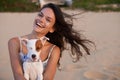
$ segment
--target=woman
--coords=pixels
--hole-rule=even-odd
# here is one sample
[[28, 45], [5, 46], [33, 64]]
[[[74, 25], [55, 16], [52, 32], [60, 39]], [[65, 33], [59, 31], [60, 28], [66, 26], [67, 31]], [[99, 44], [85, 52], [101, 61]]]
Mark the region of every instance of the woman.
[[[25, 80], [24, 76], [23, 75], [23, 70], [22, 70], [20, 54], [21, 48], [20, 38], [35, 39], [37, 39], [45, 36], [46, 37], [50, 39], [48, 40], [47, 40], [42, 48], [40, 56], [44, 66], [46, 63], [46, 67], [44, 67], [43, 79], [46, 80], [53, 80], [56, 72], [56, 69], [59, 64], [59, 60], [63, 50], [65, 49], [64, 44], [65, 43], [69, 43], [71, 46], [71, 51], [73, 56], [76, 55], [76, 61], [78, 61], [80, 57], [81, 55], [82, 57], [82, 51], [81, 53], [80, 47], [81, 47], [85, 50], [87, 54], [91, 54], [89, 52], [89, 48], [84, 44], [91, 42], [91, 41], [84, 39], [81, 38], [81, 35], [80, 35], [75, 31], [72, 29], [72, 24], [67, 24], [69, 23], [65, 22], [62, 12], [59, 7], [51, 3], [49, 3], [42, 7], [40, 11], [34, 21], [33, 28], [32, 32], [31, 33], [20, 37], [21, 38], [15, 37], [10, 39], [8, 43], [10, 57], [11, 63], [12, 68], [15, 80]], [[45, 62], [47, 58], [48, 60], [49, 61]]]

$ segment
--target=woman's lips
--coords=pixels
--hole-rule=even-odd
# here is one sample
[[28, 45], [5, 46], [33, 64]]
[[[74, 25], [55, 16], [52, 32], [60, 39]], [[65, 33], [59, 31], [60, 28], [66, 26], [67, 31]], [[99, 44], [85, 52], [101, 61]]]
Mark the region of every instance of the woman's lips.
[[45, 28], [45, 26], [40, 24], [39, 22], [35, 22], [37, 23], [35, 24], [41, 28]]
[[36, 24], [37, 26], [41, 27], [40, 23], [37, 22]]
[[44, 28], [46, 27], [39, 22], [41, 21], [37, 19], [36, 21], [36, 25], [40, 27], [40, 28]]

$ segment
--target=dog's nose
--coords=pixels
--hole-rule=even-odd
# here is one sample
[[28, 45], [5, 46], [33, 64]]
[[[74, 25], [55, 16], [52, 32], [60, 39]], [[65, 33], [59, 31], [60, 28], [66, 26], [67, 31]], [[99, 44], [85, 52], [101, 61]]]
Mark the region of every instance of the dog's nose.
[[35, 58], [37, 56], [34, 54], [32, 54], [32, 58]]

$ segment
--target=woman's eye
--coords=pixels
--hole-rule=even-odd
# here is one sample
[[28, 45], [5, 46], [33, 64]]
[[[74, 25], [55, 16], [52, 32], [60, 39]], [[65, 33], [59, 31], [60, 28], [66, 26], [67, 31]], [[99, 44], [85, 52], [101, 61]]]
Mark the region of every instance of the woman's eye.
[[47, 19], [46, 20], [47, 22], [51, 22], [51, 20]]
[[40, 12], [38, 15], [39, 17], [43, 17], [43, 16]]

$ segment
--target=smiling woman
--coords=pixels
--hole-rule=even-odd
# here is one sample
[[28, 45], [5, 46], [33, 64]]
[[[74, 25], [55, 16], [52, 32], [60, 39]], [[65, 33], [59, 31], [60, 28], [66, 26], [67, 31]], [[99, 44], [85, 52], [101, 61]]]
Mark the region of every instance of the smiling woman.
[[66, 22], [64, 18], [63, 14], [61, 10], [57, 5], [51, 3], [44, 5], [38, 13], [39, 14], [35, 17], [33, 25], [33, 29], [31, 33], [26, 35], [24, 35], [20, 37], [14, 37], [9, 40], [8, 44], [10, 57], [12, 69], [13, 70], [14, 78], [16, 80], [25, 80], [23, 68], [22, 64], [23, 62], [20, 57], [21, 57], [20, 53], [23, 53], [24, 56], [24, 52], [22, 52], [22, 49], [24, 49], [24, 47], [21, 48], [22, 43], [22, 39], [26, 39], [31, 40], [35, 39], [40, 40], [43, 42], [44, 42], [44, 44], [41, 49], [40, 56], [39, 56], [43, 64], [43, 69], [44, 67], [43, 74], [43, 80], [54, 80], [54, 78], [56, 71], [57, 67], [60, 65], [59, 62], [60, 58], [62, 54], [62, 52], [65, 48], [65, 43], [67, 43], [71, 45], [71, 49], [72, 55], [76, 55], [76, 60], [77, 62], [82, 54], [83, 54], [80, 48], [81, 47], [85, 50], [87, 54], [90, 54], [89, 49], [86, 44], [87, 43], [92, 43], [92, 42], [86, 39], [82, 39], [81, 35], [74, 30], [73, 30], [72, 26], [74, 26], [71, 24]]
[[[45, 15], [41, 12], [37, 15], [41, 18], [43, 18], [45, 16], [45, 19], [46, 17], [46, 26], [49, 25], [52, 20], [52, 18], [48, 16], [46, 16]], [[38, 22], [40, 22], [39, 19], [36, 21], [36, 24], [40, 27], [45, 28], [45, 26], [43, 26]]]
[[[50, 8], [46, 8], [46, 9], [41, 10], [38, 14], [35, 19], [33, 28], [36, 32], [40, 32], [41, 33], [45, 31], [41, 31], [43, 30], [46, 30], [50, 29], [50, 33], [52, 31], [53, 33], [53, 27], [52, 26], [54, 25], [55, 21], [55, 17], [53, 12]], [[44, 35], [46, 35], [46, 34], [48, 31], [47, 32], [46, 31]]]

